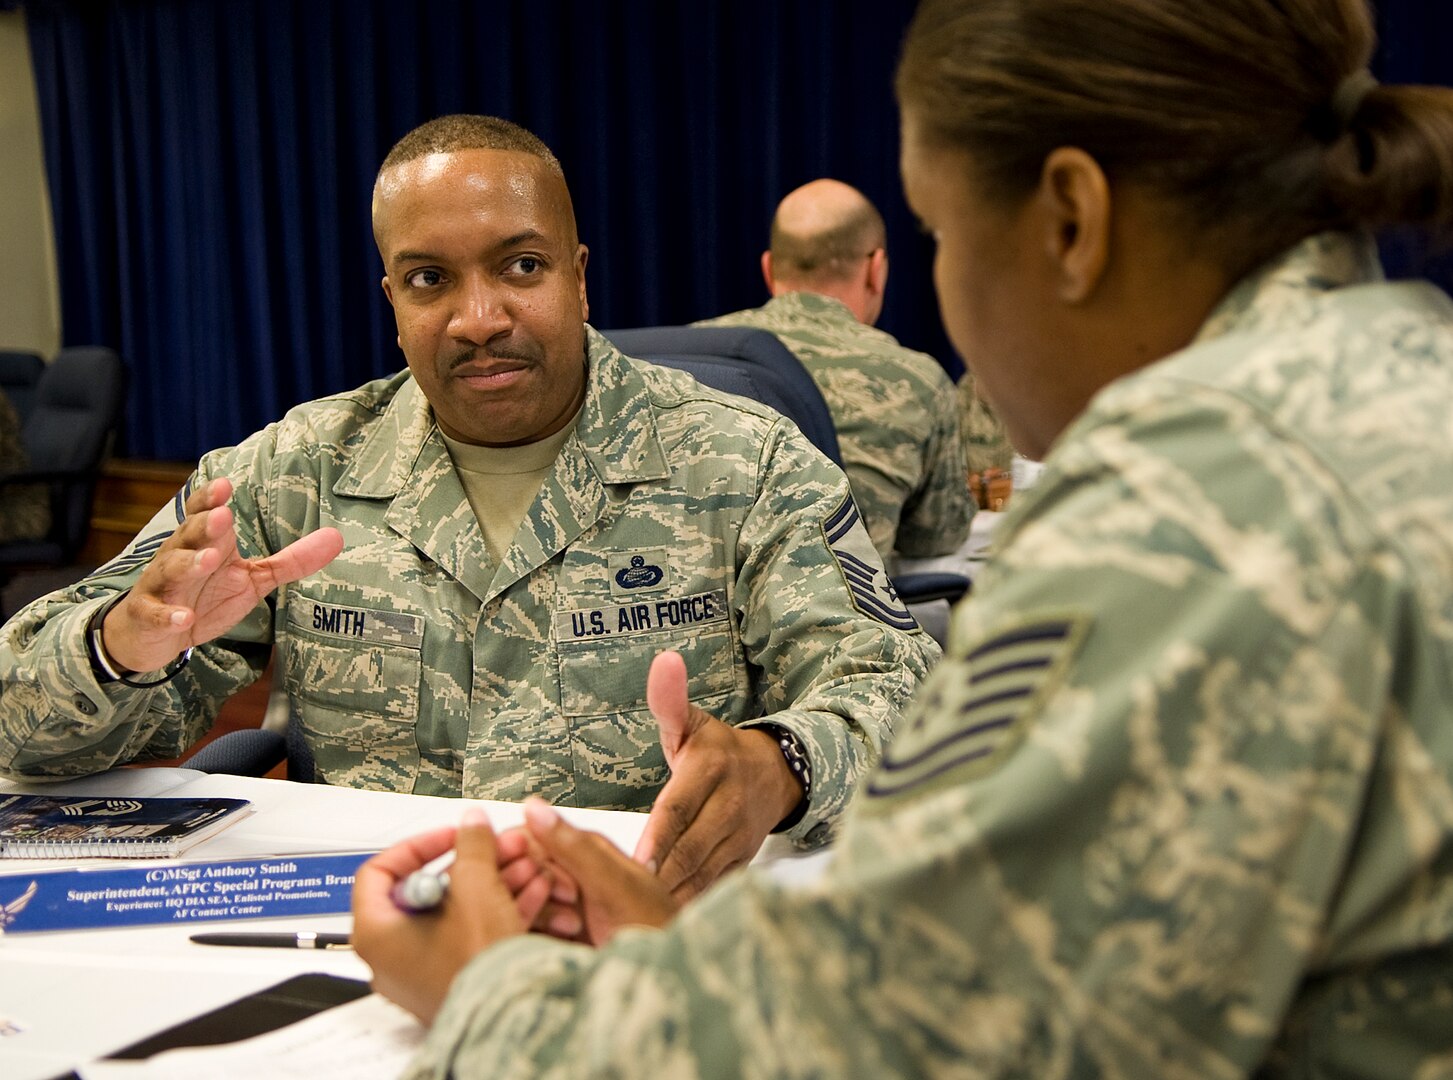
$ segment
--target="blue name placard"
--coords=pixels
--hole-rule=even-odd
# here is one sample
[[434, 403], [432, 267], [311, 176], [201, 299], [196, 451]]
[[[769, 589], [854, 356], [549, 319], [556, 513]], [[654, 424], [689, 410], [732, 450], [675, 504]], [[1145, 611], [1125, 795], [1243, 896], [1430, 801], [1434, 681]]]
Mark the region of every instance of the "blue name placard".
[[234, 919], [348, 913], [355, 871], [373, 852], [204, 862], [182, 862], [116, 869], [77, 868], [0, 876], [0, 934], [102, 928], [184, 922], [195, 924]]

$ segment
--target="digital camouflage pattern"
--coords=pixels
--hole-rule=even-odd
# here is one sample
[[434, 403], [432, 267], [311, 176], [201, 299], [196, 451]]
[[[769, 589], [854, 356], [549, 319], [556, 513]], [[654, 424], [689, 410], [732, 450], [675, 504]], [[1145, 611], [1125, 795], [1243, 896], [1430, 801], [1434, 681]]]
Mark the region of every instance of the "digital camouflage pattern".
[[272, 597], [223, 640], [201, 647], [175, 681], [154, 690], [96, 684], [83, 643], [83, 627], [99, 603], [131, 582], [179, 517], [182, 497], [156, 517], [126, 552], [70, 592], [50, 595], [21, 611], [0, 633], [0, 766], [11, 776], [33, 778], [91, 773], [124, 761], [176, 755], [204, 734], [224, 699], [263, 670], [272, 642], [290, 703], [326, 783], [410, 792], [518, 801], [532, 792], [561, 805], [647, 809], [667, 776], [656, 725], [644, 701], [647, 667], [658, 650], [677, 649], [685, 656], [694, 703], [732, 724], [767, 716], [802, 737], [815, 770], [811, 809], [790, 835], [799, 838], [838, 815], [857, 776], [872, 764], [937, 648], [926, 634], [861, 614], [865, 596], [889, 603], [886, 575], [850, 590], [842, 558], [875, 558], [861, 526], [831, 547], [824, 527], [849, 497], [846, 478], [775, 412], [701, 387], [686, 374], [624, 358], [591, 329], [589, 390], [579, 421], [500, 566], [492, 562], [426, 400], [406, 372], [301, 407], [237, 447], [206, 455], [192, 483], [227, 474], [243, 555], [269, 554], [322, 525], [341, 529], [346, 548], [327, 568]]
[[1228, 294], [1193, 347], [1105, 388], [1052, 449], [1040, 483], [1006, 512], [1002, 551], [956, 611], [950, 647], [848, 815], [824, 881], [789, 889], [752, 870], [723, 880], [664, 932], [628, 931], [600, 952], [535, 937], [488, 949], [462, 973], [415, 1064], [414, 1076], [496, 1077], [1089, 1077], [1191, 1080], [1321, 1076], [1445, 1080], [1453, 1073], [1453, 590], [1453, 303], [1429, 285], [1370, 283], [1377, 274], [1372, 245], [1329, 235], [1306, 241]]
[[833, 419], [845, 471], [875, 547], [884, 556], [927, 557], [952, 553], [966, 540], [974, 507], [968, 485], [955, 390], [943, 369], [931, 356], [902, 347], [891, 335], [859, 322], [841, 301], [810, 292], [792, 292], [774, 298], [763, 307], [725, 315], [695, 325], [751, 326], [772, 332], [801, 360], [822, 392]]
[[957, 391], [961, 416], [966, 468], [969, 474], [979, 473], [989, 469], [1010, 470], [1014, 452], [1002, 422], [987, 402], [977, 393], [976, 380], [971, 370], [967, 368], [957, 384]]

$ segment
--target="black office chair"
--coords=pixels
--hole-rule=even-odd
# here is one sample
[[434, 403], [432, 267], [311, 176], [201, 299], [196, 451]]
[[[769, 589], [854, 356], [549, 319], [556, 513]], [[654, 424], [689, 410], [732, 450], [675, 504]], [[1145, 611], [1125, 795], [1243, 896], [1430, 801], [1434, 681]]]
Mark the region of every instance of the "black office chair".
[[285, 733], [262, 727], [232, 731], [218, 737], [181, 763], [181, 767], [212, 773], [258, 777], [265, 776], [279, 764], [287, 761], [287, 778], [293, 781], [310, 783], [315, 781], [314, 762], [312, 754], [296, 724], [290, 722]]
[[[602, 331], [624, 354], [690, 372], [703, 384], [766, 404], [794, 421], [800, 430], [840, 468], [843, 463], [831, 414], [817, 384], [796, 356], [774, 335], [762, 329], [738, 327], [666, 326]], [[970, 590], [969, 578], [948, 572], [913, 572], [893, 576], [894, 589], [905, 603], [918, 604], [941, 600], [955, 602]]]
[[686, 371], [707, 386], [766, 404], [794, 421], [805, 436], [837, 465], [841, 466], [841, 454], [831, 415], [812, 376], [776, 336], [765, 330], [743, 327], [663, 326], [603, 331], [604, 335], [626, 355]]
[[26, 351], [0, 351], [0, 388], [10, 400], [23, 427], [32, 409], [38, 380], [46, 367], [40, 354]]
[[56, 568], [73, 562], [86, 541], [99, 471], [112, 447], [123, 409], [126, 375], [122, 359], [110, 348], [87, 346], [62, 349], [40, 374], [21, 435], [30, 464], [26, 469], [0, 476], [0, 485], [46, 483], [51, 488], [51, 531], [41, 539], [12, 541], [0, 544], [0, 579], [20, 569]]

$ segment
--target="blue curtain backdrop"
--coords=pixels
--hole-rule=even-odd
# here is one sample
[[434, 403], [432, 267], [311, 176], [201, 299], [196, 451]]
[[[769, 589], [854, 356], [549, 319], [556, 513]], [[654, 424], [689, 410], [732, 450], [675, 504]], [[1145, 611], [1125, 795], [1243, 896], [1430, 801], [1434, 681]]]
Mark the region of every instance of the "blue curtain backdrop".
[[[606, 0], [401, 4], [367, 0], [32, 0], [25, 4], [37, 82], [60, 268], [64, 341], [114, 345], [128, 358], [134, 375], [122, 450], [127, 456], [183, 460], [244, 437], [302, 400], [349, 388], [402, 366], [369, 229], [369, 194], [377, 165], [393, 141], [425, 118], [457, 110], [505, 115], [534, 130], [559, 154], [571, 183], [582, 239], [592, 248], [588, 278], [594, 324], [603, 328], [683, 322], [762, 302], [758, 260], [777, 199], [799, 183], [828, 174], [856, 184], [880, 205], [888, 222], [893, 269], [882, 327], [960, 371], [942, 335], [932, 294], [929, 244], [915, 230], [900, 193], [891, 77], [911, 0], [727, 0], [689, 3]], [[1384, 0], [1379, 17], [1384, 44], [1375, 69], [1389, 81], [1449, 82], [1453, 63], [1434, 43], [1453, 39], [1453, 6]], [[1388, 250], [1403, 270], [1421, 253], [1403, 243]]]

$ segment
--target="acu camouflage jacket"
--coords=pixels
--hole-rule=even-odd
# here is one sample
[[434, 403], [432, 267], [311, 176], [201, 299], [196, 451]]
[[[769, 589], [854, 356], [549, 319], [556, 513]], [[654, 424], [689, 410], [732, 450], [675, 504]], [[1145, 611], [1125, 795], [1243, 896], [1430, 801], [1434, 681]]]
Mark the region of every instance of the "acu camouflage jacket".
[[1334, 234], [1308, 239], [1233, 289], [1189, 348], [1106, 386], [1052, 448], [1039, 484], [1012, 503], [999, 533], [1004, 546], [955, 613], [949, 648], [847, 815], [824, 881], [788, 888], [752, 870], [724, 879], [662, 931], [624, 931], [598, 952], [530, 935], [489, 948], [459, 975], [411, 1076], [470, 1077], [997, 1077], [1213, 1080], [1331, 1077], [1437, 1080], [1453, 1077], [1453, 723], [1453, 304], [1430, 284], [1380, 282], [1372, 246]]
[[178, 521], [183, 495], [161, 511], [123, 554], [76, 587], [35, 601], [0, 630], [0, 769], [17, 778], [84, 774], [132, 760], [175, 756], [205, 733], [223, 700], [262, 671], [272, 645], [298, 723], [326, 783], [514, 801], [534, 792], [563, 805], [646, 809], [667, 777], [655, 724], [644, 702], [646, 668], [658, 650], [677, 649], [686, 657], [693, 701], [731, 724], [767, 717], [801, 736], [814, 763], [813, 805], [791, 834], [797, 839], [837, 817], [857, 776], [871, 766], [937, 648], [896, 600], [849, 497], [847, 481], [791, 425], [767, 409], [704, 389], [682, 373], [627, 359], [590, 330], [588, 395], [578, 424], [500, 565], [494, 566], [426, 401], [407, 372], [302, 406], [238, 446], [205, 455], [191, 483], [229, 475], [241, 552], [269, 554], [322, 525], [341, 529], [346, 549], [324, 570], [281, 590], [223, 638], [200, 648], [176, 680], [152, 690], [96, 683], [82, 635], [94, 608], [132, 581]]

